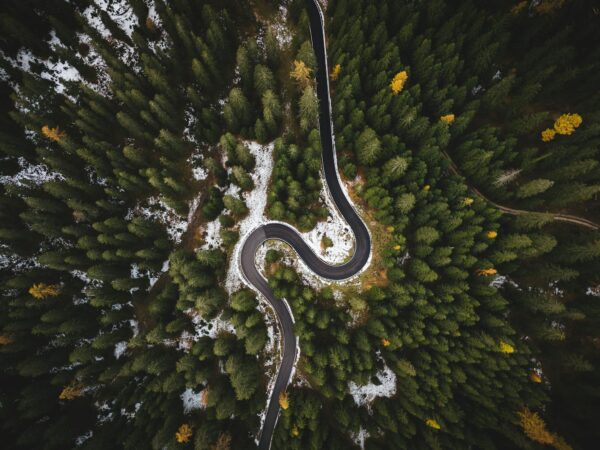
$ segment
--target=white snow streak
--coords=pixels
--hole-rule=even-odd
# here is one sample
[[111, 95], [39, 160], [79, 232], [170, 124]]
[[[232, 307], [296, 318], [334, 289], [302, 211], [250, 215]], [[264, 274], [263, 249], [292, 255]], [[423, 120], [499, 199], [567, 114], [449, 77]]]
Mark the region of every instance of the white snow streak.
[[267, 190], [269, 181], [273, 167], [273, 159], [272, 155], [274, 147], [272, 143], [264, 146], [252, 141], [245, 141], [244, 143], [255, 157], [256, 161], [256, 166], [251, 176], [254, 182], [255, 187], [252, 191], [241, 194], [249, 209], [249, 213], [247, 217], [242, 220], [239, 225], [240, 240], [236, 244], [233, 251], [230, 266], [226, 277], [225, 284], [226, 289], [230, 294], [236, 291], [242, 287], [242, 280], [241, 271], [239, 265], [239, 255], [244, 237], [250, 232], [267, 221], [265, 214], [265, 210], [267, 202]]
[[22, 157], [18, 157], [18, 163], [21, 169], [19, 172], [11, 176], [0, 176], [0, 184], [8, 184], [15, 185], [20, 187], [32, 184], [39, 185], [49, 181], [63, 180], [65, 179], [60, 173], [51, 171], [45, 164], [32, 164]]

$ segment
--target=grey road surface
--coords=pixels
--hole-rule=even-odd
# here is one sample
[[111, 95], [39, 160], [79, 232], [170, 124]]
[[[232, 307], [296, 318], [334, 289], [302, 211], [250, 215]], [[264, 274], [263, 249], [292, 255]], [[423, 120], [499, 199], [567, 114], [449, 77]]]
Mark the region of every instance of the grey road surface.
[[341, 265], [329, 265], [317, 256], [294, 228], [282, 223], [265, 223], [247, 236], [241, 250], [240, 257], [241, 269], [247, 281], [251, 284], [264, 296], [274, 309], [278, 320], [283, 343], [283, 355], [259, 440], [259, 449], [265, 450], [269, 449], [280, 409], [278, 400], [280, 395], [287, 387], [296, 357], [296, 338], [291, 314], [284, 300], [277, 299], [266, 281], [258, 271], [255, 265], [255, 255], [258, 248], [265, 240], [276, 239], [284, 241], [293, 247], [300, 257], [313, 272], [322, 277], [333, 280], [342, 280], [357, 274], [366, 264], [370, 256], [371, 241], [368, 229], [351, 204], [343, 191], [338, 175], [331, 115], [331, 103], [329, 89], [329, 74], [325, 41], [324, 20], [322, 12], [317, 0], [306, 0], [310, 23], [311, 40], [316, 57], [318, 68], [316, 74], [317, 95], [319, 100], [319, 122], [323, 167], [326, 183], [334, 203], [353, 231], [356, 240], [354, 254], [349, 261]]

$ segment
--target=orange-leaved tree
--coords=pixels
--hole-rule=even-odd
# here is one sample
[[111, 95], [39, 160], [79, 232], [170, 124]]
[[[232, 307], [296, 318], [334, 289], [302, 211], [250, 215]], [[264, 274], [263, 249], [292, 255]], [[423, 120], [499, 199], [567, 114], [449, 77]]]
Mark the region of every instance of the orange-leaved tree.
[[64, 387], [59, 396], [59, 400], [72, 400], [83, 395], [85, 393], [83, 392], [84, 388], [83, 385], [77, 382], [74, 382], [69, 385]]
[[48, 125], [44, 125], [41, 130], [43, 135], [49, 139], [53, 141], [58, 142], [62, 140], [66, 135], [65, 132], [60, 131], [58, 126], [54, 128], [49, 127]]
[[48, 297], [54, 297], [59, 295], [60, 291], [60, 286], [57, 284], [53, 284], [49, 285], [44, 283], [37, 283], [32, 286], [28, 291], [34, 298], [39, 299], [44, 299]]

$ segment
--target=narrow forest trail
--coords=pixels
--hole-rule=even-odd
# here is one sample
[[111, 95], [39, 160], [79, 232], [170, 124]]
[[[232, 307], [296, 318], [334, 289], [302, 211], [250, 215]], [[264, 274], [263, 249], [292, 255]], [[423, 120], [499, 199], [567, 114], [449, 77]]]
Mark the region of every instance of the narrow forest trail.
[[450, 170], [455, 174], [463, 178], [470, 190], [485, 201], [504, 213], [513, 215], [536, 214], [547, 214], [552, 215], [552, 220], [571, 223], [595, 230], [600, 229], [600, 225], [597, 224], [587, 219], [573, 215], [558, 213], [535, 211], [531, 211], [512, 208], [498, 204], [487, 197], [476, 188], [469, 184], [466, 178], [460, 172], [458, 168], [449, 155], [444, 151], [441, 152], [448, 161]]
[[330, 265], [318, 257], [296, 229], [287, 224], [279, 222], [271, 222], [261, 225], [244, 237], [239, 257], [240, 266], [245, 282], [262, 294], [272, 307], [277, 317], [282, 340], [283, 353], [269, 401], [259, 440], [259, 450], [269, 450], [280, 410], [279, 397], [287, 389], [298, 353], [297, 338], [294, 331], [294, 321], [290, 307], [285, 299], [278, 299], [266, 280], [260, 273], [255, 263], [255, 256], [258, 249], [265, 241], [274, 239], [283, 241], [290, 245], [304, 262], [316, 275], [331, 280], [344, 280], [357, 274], [368, 264], [371, 254], [371, 239], [368, 229], [354, 208], [342, 186], [338, 172], [332, 121], [332, 113], [329, 86], [329, 74], [325, 41], [324, 17], [317, 0], [306, 0], [312, 44], [317, 62], [316, 80], [317, 96], [319, 100], [319, 128], [322, 151], [322, 168], [328, 191], [335, 206], [351, 228], [355, 238], [354, 253], [348, 262], [338, 265]]

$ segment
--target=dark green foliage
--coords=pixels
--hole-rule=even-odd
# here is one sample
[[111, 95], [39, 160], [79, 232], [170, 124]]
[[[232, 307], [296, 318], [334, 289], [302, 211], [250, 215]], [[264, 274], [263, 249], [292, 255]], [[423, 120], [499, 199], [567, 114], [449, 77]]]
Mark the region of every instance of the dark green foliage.
[[[277, 363], [264, 312], [254, 292], [245, 288], [228, 296], [223, 283], [240, 236], [238, 224], [255, 205], [245, 203], [257, 162], [251, 140], [273, 145], [274, 169], [269, 183], [267, 215], [308, 231], [328, 215], [321, 201], [321, 157], [314, 78], [298, 83], [289, 77], [292, 60], [304, 61], [314, 74], [317, 69], [303, 1], [276, 3], [155, 0], [152, 19], [147, 1], [107, 2], [103, 10], [92, 1], [5, 1], [0, 16], [0, 181], [0, 413], [4, 448], [181, 449], [174, 434], [186, 422], [195, 433], [187, 447], [214, 450], [220, 437], [231, 437], [230, 448], [253, 448], [269, 379]], [[331, 82], [338, 168], [375, 229], [377, 276], [359, 290], [308, 287], [275, 249], [265, 254], [270, 287], [293, 309], [301, 356], [295, 372], [307, 382], [288, 389], [290, 407], [282, 412], [273, 438], [273, 449], [350, 449], [361, 428], [368, 433], [365, 449], [486, 448], [538, 448], [518, 427], [516, 412], [525, 405], [541, 414], [549, 427], [576, 450], [597, 446], [599, 292], [599, 232], [555, 218], [558, 213], [600, 221], [598, 50], [597, 6], [592, 2], [530, 2], [522, 12], [510, 13], [513, 3], [484, 2], [329, 0], [325, 13], [329, 69], [340, 63], [339, 77]], [[360, 406], [349, 393], [349, 385], [379, 384], [379, 374], [392, 372], [396, 376], [395, 394]], [[564, 113], [579, 113], [584, 120], [574, 132], [543, 143], [540, 133]], [[222, 247], [201, 248], [200, 231], [218, 218]], [[205, 401], [201, 410], [183, 411], [181, 395], [187, 388]], [[390, 80], [403, 69], [409, 76], [402, 91], [392, 96]], [[82, 81], [56, 81], [61, 65], [75, 68]], [[284, 12], [293, 38], [288, 44], [279, 41]], [[31, 287], [50, 286], [47, 297], [33, 297]], [[84, 10], [107, 30], [102, 33], [87, 22]], [[479, 194], [508, 207], [504, 214]], [[541, 385], [529, 378], [534, 369], [543, 375]], [[206, 169], [207, 179], [193, 179], [197, 168]], [[240, 194], [224, 195], [232, 183], [240, 187]], [[510, 345], [515, 353], [502, 353], [501, 342]], [[439, 119], [450, 113], [456, 117], [450, 124]], [[132, 30], [121, 28], [130, 13]], [[505, 279], [481, 272], [493, 268]], [[434, 418], [441, 429], [426, 426]], [[544, 13], [554, 3], [561, 9]]]

